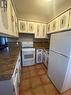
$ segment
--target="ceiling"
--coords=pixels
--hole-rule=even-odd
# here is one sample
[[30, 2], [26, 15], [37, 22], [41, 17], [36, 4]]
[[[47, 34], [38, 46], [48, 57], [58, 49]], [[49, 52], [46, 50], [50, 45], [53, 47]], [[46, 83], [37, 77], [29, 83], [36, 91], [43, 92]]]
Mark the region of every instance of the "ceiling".
[[43, 21], [47, 22], [48, 21], [52, 18], [59, 14], [59, 13], [63, 11], [71, 6], [71, 0], [49, 0], [51, 1], [47, 0], [13, 0], [15, 5], [18, 17], [21, 18], [28, 20], [36, 20]]

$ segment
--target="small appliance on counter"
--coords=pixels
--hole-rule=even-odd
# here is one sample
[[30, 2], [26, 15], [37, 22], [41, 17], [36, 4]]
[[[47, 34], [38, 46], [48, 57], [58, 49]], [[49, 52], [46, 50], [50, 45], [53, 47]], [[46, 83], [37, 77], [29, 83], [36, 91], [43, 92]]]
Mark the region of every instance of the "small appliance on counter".
[[7, 47], [8, 46], [8, 42], [7, 37], [4, 37], [0, 36], [0, 50], [1, 50]]
[[43, 49], [37, 48], [36, 51], [36, 63], [42, 63], [43, 61]]

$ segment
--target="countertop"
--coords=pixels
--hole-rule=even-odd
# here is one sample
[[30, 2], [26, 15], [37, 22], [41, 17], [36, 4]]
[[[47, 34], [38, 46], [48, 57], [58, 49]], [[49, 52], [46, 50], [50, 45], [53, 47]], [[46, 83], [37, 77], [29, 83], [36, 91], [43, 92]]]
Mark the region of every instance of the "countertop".
[[14, 45], [16, 46], [10, 46], [4, 49], [5, 50], [0, 50], [0, 81], [12, 79], [10, 78], [12, 77], [15, 67], [18, 57], [20, 50], [20, 49], [19, 45]]

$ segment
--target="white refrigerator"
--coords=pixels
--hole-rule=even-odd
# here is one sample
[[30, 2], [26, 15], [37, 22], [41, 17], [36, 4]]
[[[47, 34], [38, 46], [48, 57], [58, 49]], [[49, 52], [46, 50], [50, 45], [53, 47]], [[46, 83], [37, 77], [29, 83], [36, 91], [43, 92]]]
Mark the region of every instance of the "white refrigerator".
[[65, 31], [67, 32], [62, 32], [54, 34], [51, 34], [50, 45], [49, 55], [48, 68], [48, 75], [50, 79], [58, 90], [58, 91], [62, 93], [63, 92], [71, 88], [71, 31]]

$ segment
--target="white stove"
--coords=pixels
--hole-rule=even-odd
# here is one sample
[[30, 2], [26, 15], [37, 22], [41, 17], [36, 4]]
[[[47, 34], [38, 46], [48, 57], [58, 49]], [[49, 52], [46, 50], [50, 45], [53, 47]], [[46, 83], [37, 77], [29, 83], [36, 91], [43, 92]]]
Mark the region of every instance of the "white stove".
[[35, 48], [22, 48], [22, 60], [23, 66], [28, 66], [36, 64], [35, 63]]

